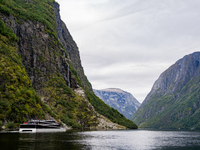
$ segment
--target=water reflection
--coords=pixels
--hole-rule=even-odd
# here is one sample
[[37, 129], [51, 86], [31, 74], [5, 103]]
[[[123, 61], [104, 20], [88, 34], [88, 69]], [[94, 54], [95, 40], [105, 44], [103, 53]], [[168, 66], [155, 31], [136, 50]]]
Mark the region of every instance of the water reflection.
[[28, 134], [20, 134], [19, 137], [20, 137], [19, 146], [21, 148], [26, 148], [36, 150], [40, 149], [45, 150], [52, 150], [69, 149], [80, 149], [82, 148], [78, 145], [80, 144], [74, 144], [73, 141], [74, 141], [81, 138], [77, 135], [74, 135], [73, 132], [67, 132], [65, 133], [46, 133]]
[[128, 130], [129, 131], [104, 131], [88, 132], [76, 133], [85, 136], [86, 138], [77, 141], [75, 142], [80, 143], [87, 146], [88, 149], [100, 149], [104, 150], [109, 149], [115, 149], [146, 150], [159, 150], [163, 149], [165, 150], [176, 149], [195, 150], [200, 149], [200, 132], [195, 132], [167, 131], [156, 131], [136, 130], [132, 131]]
[[115, 150], [169, 150], [173, 149], [194, 150], [200, 149], [200, 132], [190, 131], [158, 131], [136, 130], [126, 130], [122, 131], [98, 131], [76, 132], [70, 131], [63, 133], [43, 133], [31, 134], [23, 133], [25, 134], [13, 133], [0, 133], [0, 150], [8, 149], [26, 150], [26, 149], [33, 150], [47, 150], [45, 149], [52, 150], [68, 149], [70, 150], [89, 149], [110, 150], [110, 149]]

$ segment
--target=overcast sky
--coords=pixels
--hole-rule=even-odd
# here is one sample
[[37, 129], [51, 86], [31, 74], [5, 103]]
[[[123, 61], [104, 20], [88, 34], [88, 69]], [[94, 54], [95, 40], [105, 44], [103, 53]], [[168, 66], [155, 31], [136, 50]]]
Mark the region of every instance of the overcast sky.
[[85, 73], [92, 85], [94, 89], [115, 88], [119, 88], [131, 93], [139, 102], [142, 102], [150, 91], [154, 83], [161, 73], [183, 56], [200, 50], [200, 0], [117, 0], [56, 0], [60, 5], [60, 11], [62, 20], [65, 22], [70, 32], [79, 48], [82, 63]]

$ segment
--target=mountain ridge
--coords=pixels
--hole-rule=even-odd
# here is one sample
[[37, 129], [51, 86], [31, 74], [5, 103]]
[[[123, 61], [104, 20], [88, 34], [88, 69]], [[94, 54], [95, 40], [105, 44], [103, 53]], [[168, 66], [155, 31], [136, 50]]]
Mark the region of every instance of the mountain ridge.
[[180, 59], [174, 64], [164, 71], [155, 82], [150, 92], [145, 99], [141, 106], [138, 110], [133, 116], [132, 121], [135, 121], [140, 127], [151, 128], [169, 128], [176, 129], [180, 128], [185, 129], [200, 129], [199, 115], [200, 117], [200, 101], [199, 97], [200, 85], [200, 68], [199, 64], [200, 60], [200, 52], [194, 52], [194, 53], [187, 55]]
[[118, 110], [121, 113], [128, 119], [132, 119], [131, 118], [136, 110], [137, 110], [140, 105], [140, 103], [133, 97], [131, 93], [124, 91], [118, 88], [106, 88], [108, 89], [97, 90], [93, 89], [94, 93], [107, 104], [111, 107]]

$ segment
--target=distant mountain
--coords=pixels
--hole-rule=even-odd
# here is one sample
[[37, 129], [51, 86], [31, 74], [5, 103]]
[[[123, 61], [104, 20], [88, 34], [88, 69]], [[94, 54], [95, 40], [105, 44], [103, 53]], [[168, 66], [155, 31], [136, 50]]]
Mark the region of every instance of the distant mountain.
[[133, 116], [132, 120], [141, 127], [154, 128], [171, 128], [196, 129], [200, 129], [200, 62], [200, 52], [196, 52], [186, 56], [179, 60], [167, 70], [163, 72], [153, 86], [151, 91], [146, 98], [138, 110]]
[[126, 118], [131, 119], [135, 111], [139, 108], [140, 104], [131, 94], [120, 89], [114, 88], [107, 88], [109, 89], [97, 90], [93, 90], [96, 95], [97, 96], [101, 99], [107, 104], [113, 108], [117, 109], [119, 112], [123, 114]]

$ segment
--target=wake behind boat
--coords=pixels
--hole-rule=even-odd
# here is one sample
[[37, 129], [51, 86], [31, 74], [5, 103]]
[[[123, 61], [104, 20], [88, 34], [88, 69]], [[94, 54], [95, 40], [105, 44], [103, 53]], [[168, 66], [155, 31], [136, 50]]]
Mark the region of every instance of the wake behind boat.
[[67, 130], [63, 127], [61, 127], [61, 124], [56, 122], [57, 121], [51, 120], [32, 120], [26, 123], [21, 124], [20, 127], [19, 131], [20, 133], [25, 132], [35, 133], [38, 132], [64, 132]]

